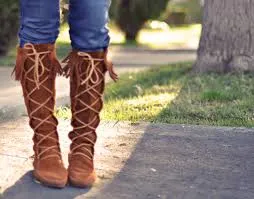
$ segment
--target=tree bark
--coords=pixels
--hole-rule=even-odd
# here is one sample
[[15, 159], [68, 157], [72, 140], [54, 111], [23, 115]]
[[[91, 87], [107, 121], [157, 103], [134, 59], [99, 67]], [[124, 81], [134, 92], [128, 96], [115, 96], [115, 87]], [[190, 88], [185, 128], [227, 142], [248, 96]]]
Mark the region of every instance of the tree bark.
[[129, 30], [131, 31], [126, 31], [125, 36], [127, 41], [136, 41], [139, 30], [134, 30], [136, 31], [132, 30]]
[[204, 9], [202, 33], [198, 50], [198, 57], [196, 62], [193, 67], [194, 71], [199, 72], [208, 72], [212, 71], [216, 72], [247, 71], [254, 71], [254, 0], [205, 0]]

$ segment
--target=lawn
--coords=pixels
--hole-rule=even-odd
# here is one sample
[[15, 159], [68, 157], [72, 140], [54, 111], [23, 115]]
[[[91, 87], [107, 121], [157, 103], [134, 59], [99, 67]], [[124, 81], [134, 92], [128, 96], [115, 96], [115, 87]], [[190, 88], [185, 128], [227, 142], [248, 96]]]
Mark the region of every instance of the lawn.
[[[116, 45], [127, 46], [132, 46], [136, 47], [139, 46], [153, 48], [157, 49], [178, 48], [196, 48], [198, 44], [199, 39], [201, 30], [201, 25], [197, 24], [179, 27], [175, 27], [163, 29], [157, 30], [159, 29], [150, 29], [146, 28], [140, 31], [140, 33], [138, 37], [137, 42], [126, 41], [123, 34], [114, 24], [110, 24], [110, 28], [111, 42], [112, 46]], [[67, 55], [71, 48], [70, 45], [69, 30], [67, 25], [62, 25], [59, 37], [57, 41], [57, 53], [60, 59], [61, 59]], [[0, 57], [0, 66], [13, 66], [15, 62], [16, 48], [12, 48], [9, 52], [7, 56]]]
[[[135, 122], [144, 121], [158, 123], [181, 124], [209, 125], [224, 126], [237, 126], [254, 127], [254, 75], [248, 74], [234, 74], [220, 75], [216, 74], [196, 75], [190, 73], [192, 63], [179, 63], [148, 70], [142, 72], [122, 75], [119, 83], [108, 83], [105, 95], [105, 105], [101, 115], [103, 120], [122, 120]], [[64, 107], [57, 111], [58, 116], [66, 118], [70, 118], [70, 111], [68, 107]]]
[[[201, 25], [199, 24], [192, 24], [194, 25], [179, 26], [173, 27], [169, 27], [162, 29], [157, 29], [145, 28], [140, 31], [137, 39], [137, 43], [135, 44], [155, 49], [164, 49], [187, 48], [197, 48], [198, 46], [199, 40], [201, 33]], [[111, 41], [113, 45], [121, 44], [122, 45], [133, 45], [133, 43], [126, 42], [126, 41], [122, 32], [113, 25], [111, 25]]]

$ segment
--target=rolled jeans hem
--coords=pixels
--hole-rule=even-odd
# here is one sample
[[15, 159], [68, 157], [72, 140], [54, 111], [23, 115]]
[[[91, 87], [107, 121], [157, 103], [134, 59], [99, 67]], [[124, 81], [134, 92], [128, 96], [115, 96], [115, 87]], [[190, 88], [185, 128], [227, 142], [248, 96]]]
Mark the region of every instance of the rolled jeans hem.
[[93, 48], [77, 48], [73, 47], [72, 49], [77, 51], [84, 52], [92, 52], [105, 51], [108, 47], [107, 45], [107, 47]]
[[25, 44], [29, 43], [34, 44], [55, 44], [55, 40], [38, 40], [34, 41], [28, 40], [20, 40], [19, 45], [19, 47], [23, 48]]

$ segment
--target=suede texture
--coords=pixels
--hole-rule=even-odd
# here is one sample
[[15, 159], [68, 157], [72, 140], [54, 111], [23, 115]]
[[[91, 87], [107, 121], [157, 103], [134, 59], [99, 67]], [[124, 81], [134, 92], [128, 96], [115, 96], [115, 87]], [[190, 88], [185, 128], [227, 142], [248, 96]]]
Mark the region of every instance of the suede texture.
[[[94, 145], [97, 139], [96, 129], [100, 122], [99, 113], [103, 107], [102, 95], [104, 91], [105, 83], [105, 74], [107, 70], [105, 62], [105, 51], [93, 52], [87, 52], [94, 60], [96, 64], [96, 68], [88, 80], [88, 81], [82, 84], [82, 80], [86, 79], [90, 72], [89, 67], [92, 60], [86, 57], [83, 60], [83, 57], [79, 55], [79, 52], [74, 50], [69, 55], [63, 62], [67, 64], [64, 69], [65, 75], [70, 78], [70, 84], [71, 92], [70, 90], [72, 115], [73, 115], [71, 123], [73, 130], [69, 133], [69, 137], [72, 141], [70, 148], [68, 174], [69, 172], [69, 180], [72, 185], [79, 187], [85, 187], [90, 186], [96, 181], [96, 176], [94, 166]], [[98, 83], [94, 83], [96, 79]]]
[[[34, 132], [33, 140], [34, 144], [33, 148], [34, 152], [34, 163], [33, 161], [34, 170], [33, 174], [37, 181], [46, 185], [59, 188], [63, 188], [67, 184], [68, 174], [66, 168], [64, 167], [61, 155], [57, 130], [58, 121], [54, 115], [55, 99], [55, 83], [56, 75], [61, 73], [61, 66], [57, 59], [55, 51], [55, 46], [51, 44], [39, 44], [35, 45], [27, 44], [22, 48], [17, 48], [17, 59], [14, 71], [16, 79], [21, 82], [25, 103], [29, 117], [29, 123]], [[38, 65], [35, 64], [37, 61]]]

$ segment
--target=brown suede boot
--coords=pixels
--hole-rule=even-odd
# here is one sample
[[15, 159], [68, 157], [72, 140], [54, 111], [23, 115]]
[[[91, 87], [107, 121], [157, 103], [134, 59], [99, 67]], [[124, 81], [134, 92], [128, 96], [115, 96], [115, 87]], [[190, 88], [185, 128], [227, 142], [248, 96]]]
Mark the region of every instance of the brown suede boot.
[[80, 187], [85, 187], [90, 186], [95, 182], [96, 178], [93, 161], [94, 157], [94, 146], [97, 138], [96, 133], [96, 128], [98, 127], [100, 120], [99, 114], [102, 108], [103, 104], [102, 98], [105, 84], [105, 73], [108, 69], [110, 75], [113, 80], [117, 81], [117, 76], [113, 70], [113, 64], [107, 60], [107, 51], [96, 52], [90, 53], [80, 52], [73, 50], [67, 58], [63, 62], [67, 64], [64, 70], [66, 78], [70, 76], [71, 98], [72, 120], [73, 131], [69, 132], [69, 137], [72, 141], [69, 157], [69, 166], [68, 170], [70, 183], [75, 186]]
[[58, 140], [57, 127], [58, 122], [54, 115], [55, 97], [55, 81], [57, 73], [61, 73], [61, 66], [57, 60], [54, 45], [50, 44], [41, 44], [35, 45], [31, 44], [27, 44], [22, 48], [18, 48], [16, 66], [14, 70], [16, 79], [20, 81], [22, 86], [24, 98], [30, 120], [29, 124], [34, 131], [33, 142], [34, 140], [34, 164], [33, 162], [34, 169], [33, 173], [36, 180], [45, 185], [59, 188], [63, 188], [66, 184], [68, 179], [68, 174], [63, 164]]

